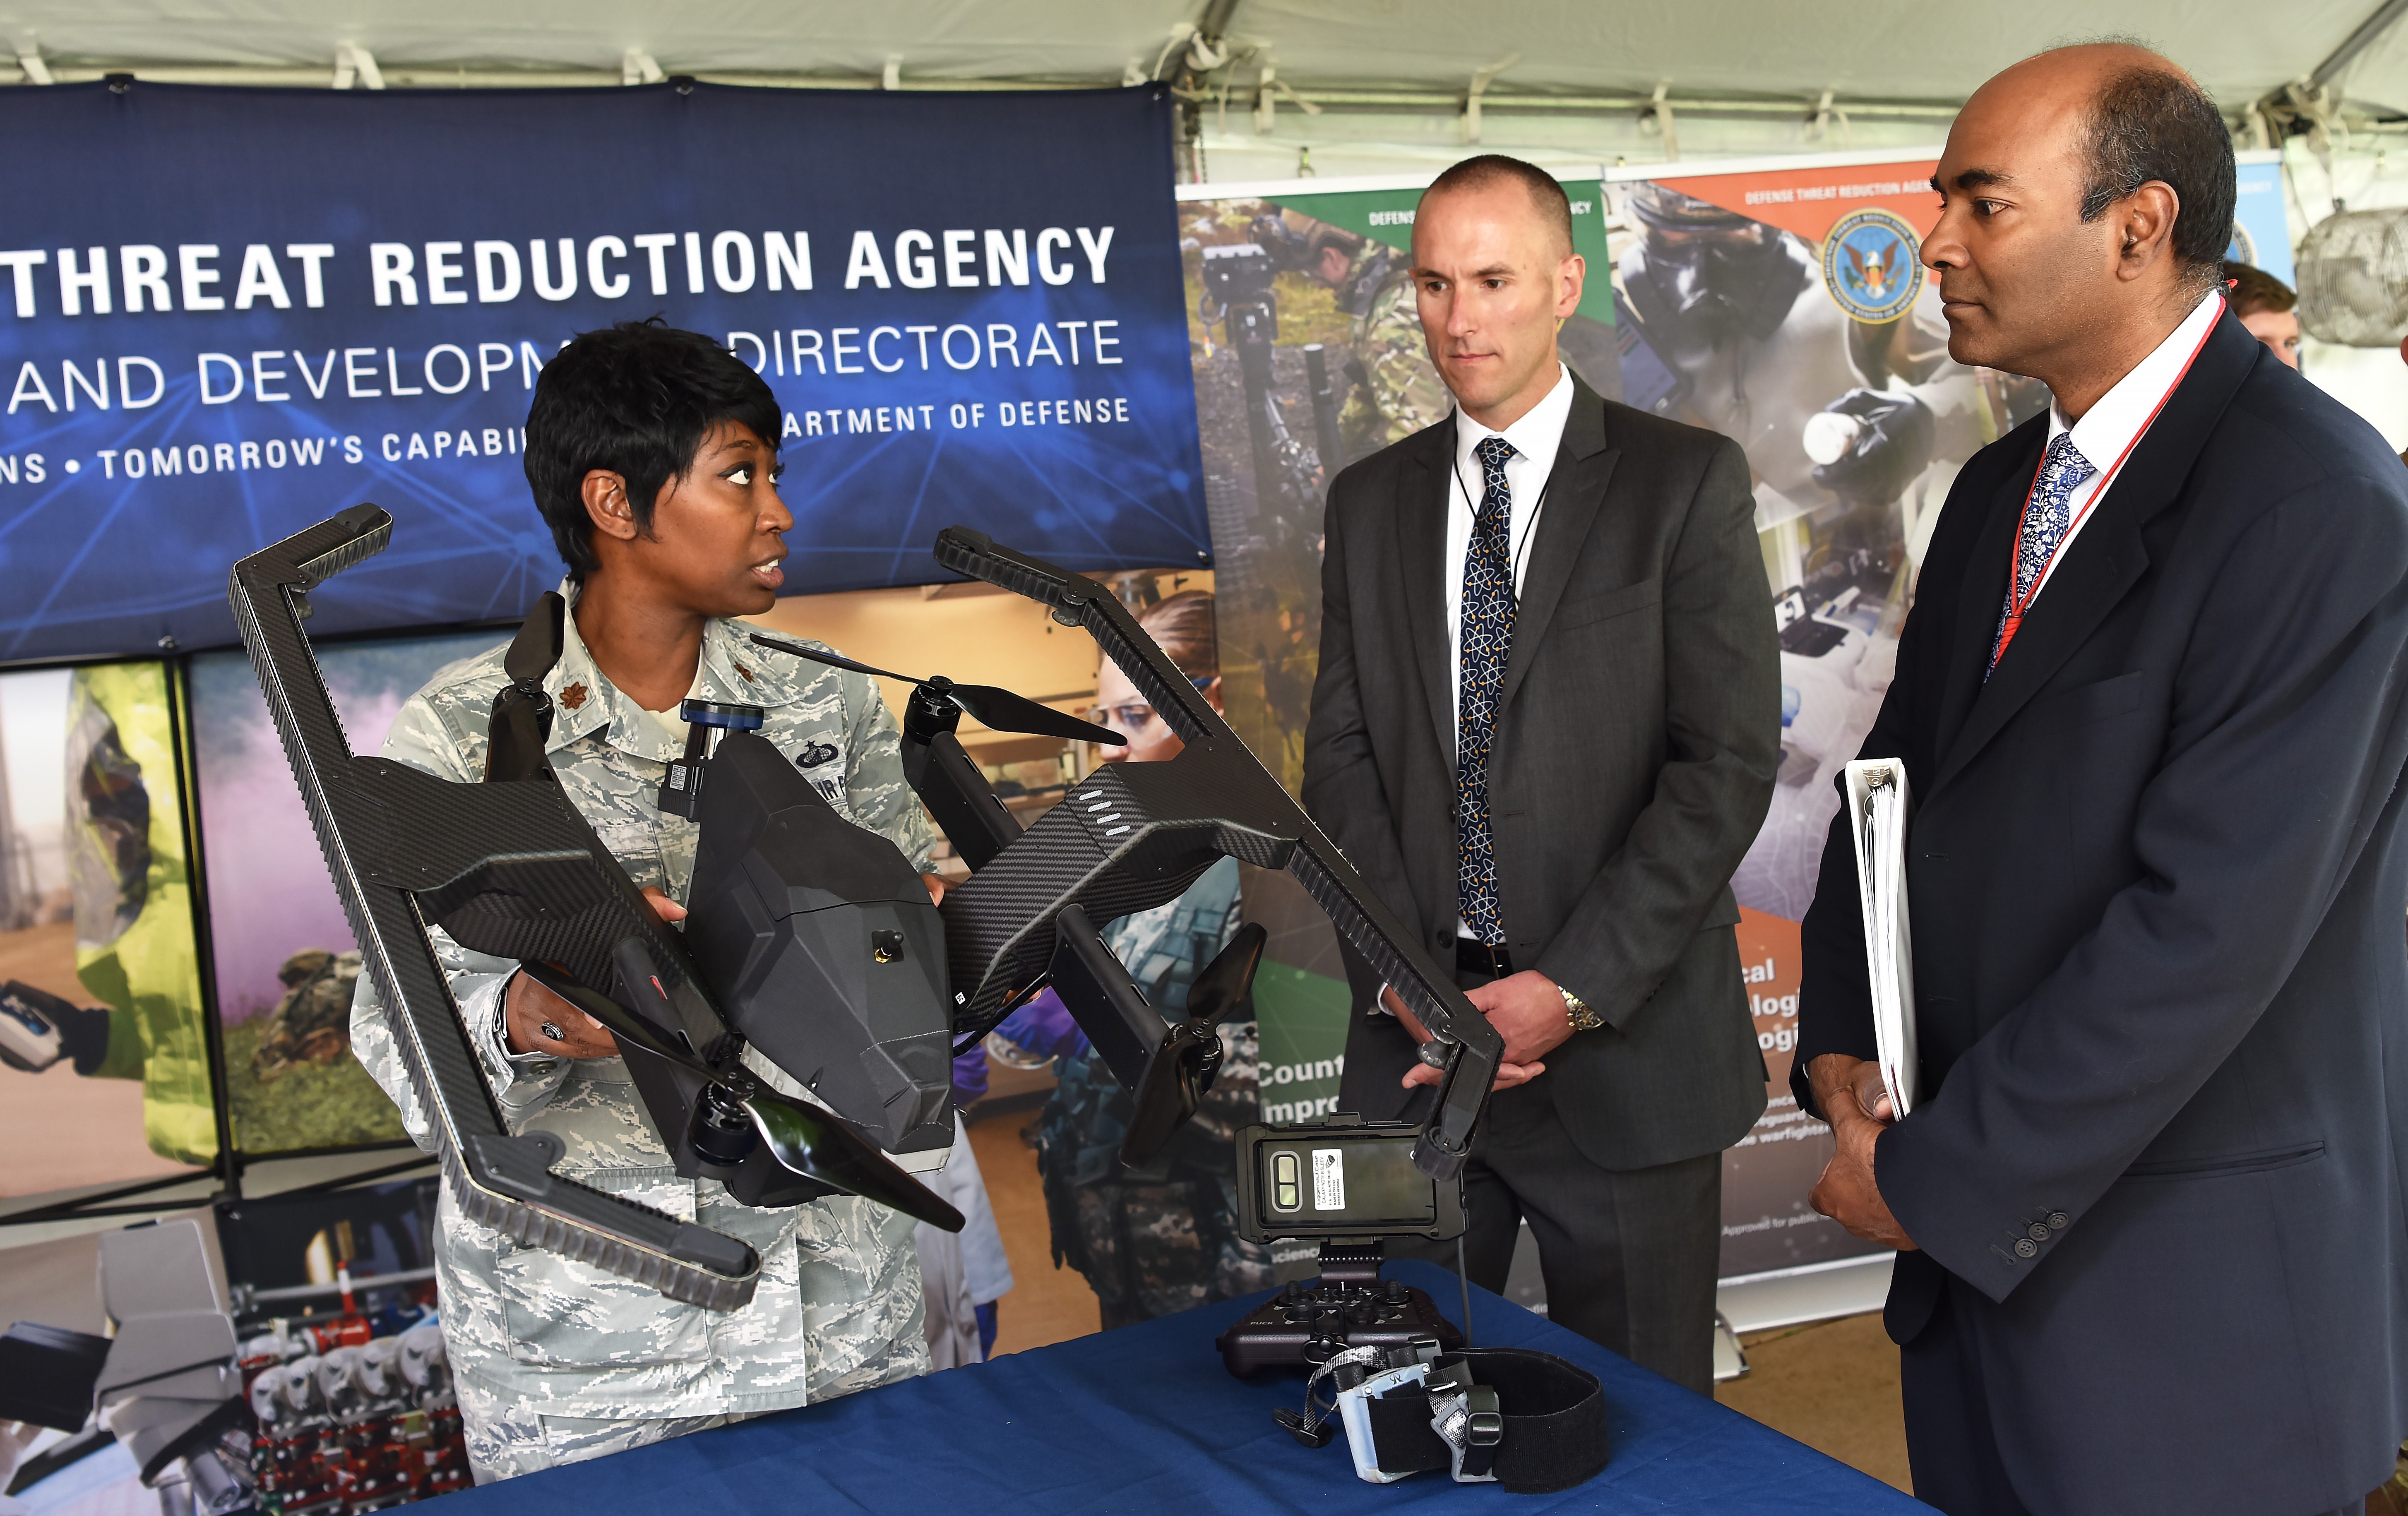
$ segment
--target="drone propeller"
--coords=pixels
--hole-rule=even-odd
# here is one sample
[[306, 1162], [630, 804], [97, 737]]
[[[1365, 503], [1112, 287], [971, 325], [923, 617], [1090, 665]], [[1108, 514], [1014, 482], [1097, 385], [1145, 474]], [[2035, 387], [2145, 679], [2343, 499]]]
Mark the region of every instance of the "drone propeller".
[[485, 779], [494, 782], [528, 779], [548, 773], [546, 747], [554, 711], [542, 681], [559, 661], [565, 647], [566, 601], [556, 593], [547, 592], [524, 622], [505, 655], [504, 670], [510, 682], [498, 691], [493, 703]]
[[997, 732], [1044, 736], [1117, 747], [1125, 740], [1112, 731], [1054, 710], [1001, 687], [955, 683], [941, 675], [921, 679], [883, 670], [836, 654], [755, 633], [751, 639], [757, 645], [842, 669], [910, 683], [938, 701], [949, 703]]
[[743, 1108], [776, 1160], [792, 1172], [868, 1199], [947, 1231], [959, 1232], [965, 1223], [961, 1213], [921, 1184], [851, 1127], [819, 1108], [760, 1085], [748, 1069], [714, 1070], [666, 1033], [552, 965], [531, 960], [523, 965], [531, 979], [597, 1021], [617, 1038], [712, 1082], [728, 1102]]
[[554, 667], [565, 651], [566, 601], [557, 592], [545, 592], [505, 654], [504, 672], [513, 683], [538, 685]]
[[959, 1233], [966, 1223], [962, 1213], [913, 1179], [856, 1132], [815, 1107], [773, 1091], [759, 1089], [742, 1101], [773, 1155], [788, 1169], [871, 1200], [946, 1231]]
[[1186, 1001], [1187, 1018], [1214, 1024], [1226, 1018], [1247, 999], [1267, 942], [1267, 930], [1257, 922], [1244, 924], [1228, 944], [1192, 980]]
[[1134, 1167], [1149, 1164], [1197, 1109], [1216, 1077], [1224, 1054], [1216, 1023], [1246, 1001], [1267, 941], [1267, 931], [1258, 923], [1247, 923], [1189, 985], [1186, 1020], [1172, 1023], [1133, 1094], [1133, 1109], [1119, 1153], [1123, 1164]]
[[716, 1081], [722, 1076], [694, 1054], [683, 1043], [648, 1021], [633, 1014], [614, 1000], [552, 964], [529, 959], [522, 966], [529, 978], [599, 1023], [623, 1043], [633, 1043], [646, 1052], [685, 1067], [689, 1071]]

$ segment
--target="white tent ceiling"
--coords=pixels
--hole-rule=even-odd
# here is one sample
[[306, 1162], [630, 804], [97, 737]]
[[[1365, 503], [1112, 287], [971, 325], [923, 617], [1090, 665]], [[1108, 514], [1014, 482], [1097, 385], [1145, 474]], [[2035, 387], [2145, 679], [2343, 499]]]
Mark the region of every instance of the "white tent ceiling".
[[[2378, 7], [2378, 1], [2039, 0], [1981, 7], [1925, 0], [1859, 0], [1849, 6], [1797, 0], [1689, 0], [1682, 5], [1524, 0], [1469, 6], [1425, 0], [1239, 0], [1227, 27], [1241, 100], [1249, 99], [1263, 62], [1310, 99], [1317, 90], [1462, 92], [1482, 66], [1518, 54], [1492, 87], [1498, 95], [1544, 92], [1644, 93], [1669, 79], [1675, 96], [1743, 94], [1953, 102], [2014, 58], [2072, 36], [2124, 32], [2151, 40], [2187, 65], [2229, 106], [2241, 106], [2310, 72]], [[1197, 19], [1200, 0], [682, 0], [677, 5], [587, 0], [0, 0], [0, 39], [47, 59], [61, 79], [106, 66], [205, 65], [331, 70], [338, 44], [363, 47], [395, 83], [436, 83], [463, 70], [618, 71], [625, 50], [641, 49], [670, 73], [806, 75], [827, 79], [876, 80], [896, 58], [905, 85], [1019, 81], [1118, 83], [1132, 62], [1152, 73], [1174, 24]], [[2408, 41], [2397, 27], [2371, 46], [2341, 80], [2353, 99], [2408, 107]]]

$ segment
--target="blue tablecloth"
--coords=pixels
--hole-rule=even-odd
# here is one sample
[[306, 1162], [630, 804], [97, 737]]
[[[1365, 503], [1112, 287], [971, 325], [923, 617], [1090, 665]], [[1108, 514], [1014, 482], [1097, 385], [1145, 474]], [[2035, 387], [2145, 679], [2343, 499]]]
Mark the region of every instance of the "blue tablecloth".
[[[499, 1516], [729, 1516], [853, 1510], [1051, 1515], [1089, 1512], [1290, 1511], [1327, 1516], [1446, 1508], [1503, 1512], [1561, 1511], [1761, 1513], [1928, 1511], [1907, 1496], [1774, 1431], [1679, 1387], [1499, 1297], [1472, 1291], [1476, 1345], [1540, 1348], [1582, 1365], [1600, 1377], [1608, 1405], [1612, 1458], [1599, 1478], [1576, 1490], [1541, 1497], [1455, 1483], [1439, 1473], [1378, 1486], [1354, 1478], [1342, 1437], [1323, 1450], [1306, 1450], [1271, 1421], [1274, 1407], [1301, 1405], [1302, 1376], [1268, 1374], [1242, 1382], [1226, 1373], [1211, 1339], [1263, 1296], [1206, 1308], [447, 1497], [456, 1516], [480, 1504]], [[1398, 1262], [1386, 1271], [1430, 1291], [1455, 1315], [1455, 1278], [1426, 1263]]]

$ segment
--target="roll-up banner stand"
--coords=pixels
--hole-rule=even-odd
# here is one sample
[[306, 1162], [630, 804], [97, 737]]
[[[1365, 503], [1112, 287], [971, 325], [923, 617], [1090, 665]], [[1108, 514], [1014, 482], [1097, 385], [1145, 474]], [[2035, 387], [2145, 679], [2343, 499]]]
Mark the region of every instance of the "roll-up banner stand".
[[194, 925], [180, 748], [184, 725], [172, 668], [151, 660], [0, 673], [0, 1201], [138, 1181], [205, 1172], [218, 1147]]
[[1921, 239], [1938, 218], [1929, 155], [1889, 152], [1608, 172], [1605, 194], [1616, 258], [1610, 272], [1624, 322], [1623, 369], [1632, 403], [1738, 439], [1752, 464], [1759, 536], [1781, 647], [1783, 754], [1768, 820], [1736, 874], [1741, 964], [1769, 1073], [1768, 1111], [1725, 1159], [1723, 1269], [1726, 1309], [1744, 1327], [1879, 1305], [1889, 1255], [1813, 1211], [1805, 1198], [1833, 1149], [1828, 1128], [1800, 1110], [1788, 1088], [1798, 1014], [1799, 923], [1813, 896], [1828, 826], [1839, 801], [1832, 780], [1869, 731], [1888, 685], [1919, 560], [1954, 476], [1971, 455], [2047, 401], [2040, 386], [1951, 361], [1935, 284], [1917, 262]]
[[[1589, 278], [1581, 314], [1564, 331], [1566, 359], [1601, 393], [1738, 438], [1754, 466], [1760, 542], [1782, 644], [1784, 745], [1778, 789], [1767, 823], [1736, 877], [1742, 969], [1770, 1076], [1768, 1112], [1725, 1160], [1723, 1308], [1742, 1329], [1877, 1306], [1889, 1257], [1813, 1211], [1805, 1198], [1832, 1148], [1828, 1128], [1799, 1111], [1786, 1083], [1796, 1036], [1799, 933], [1836, 798], [1831, 776], [1856, 751], [1885, 693], [1920, 555], [1954, 475], [1972, 452], [2047, 400], [2029, 381], [1955, 364], [1918, 244], [1936, 218], [1935, 148], [1563, 175]], [[1428, 365], [1406, 269], [1414, 206], [1427, 178], [1189, 186], [1180, 192], [1204, 473], [1219, 554], [1223, 667], [1233, 725], [1295, 783], [1318, 643], [1318, 566], [1323, 492], [1337, 468], [1442, 417], [1452, 403]], [[1308, 1116], [1332, 1104], [1342, 1058], [1347, 994], [1333, 949], [1304, 914], [1249, 897], [1249, 914], [1274, 924], [1272, 957], [1260, 980], [1265, 1107], [1274, 1119]], [[2276, 154], [2243, 154], [2233, 255], [2292, 277]]]
[[[398, 1110], [349, 1052], [350, 1006], [363, 965], [339, 901], [321, 864], [315, 836], [247, 654], [232, 650], [202, 653], [190, 660], [196, 809], [208, 843], [205, 863], [213, 998], [223, 1027], [225, 1093], [235, 1147], [248, 1157], [395, 1141], [405, 1137]], [[350, 639], [319, 649], [318, 664], [350, 740], [360, 752], [380, 749], [402, 703], [448, 664], [483, 652], [502, 639], [501, 632]]]
[[92, 84], [0, 93], [0, 195], [11, 208], [0, 246], [0, 662], [232, 644], [224, 576], [233, 559], [364, 498], [394, 512], [395, 546], [326, 599], [317, 634], [515, 618], [561, 571], [523, 476], [523, 424], [540, 367], [573, 333], [654, 315], [719, 338], [764, 374], [781, 400], [786, 498], [797, 514], [785, 587], [792, 594], [939, 581], [929, 543], [953, 521], [1079, 570], [1200, 566], [1209, 550], [1178, 302], [1169, 99], [1166, 90], [900, 94], [712, 86], [685, 80], [630, 89], [348, 92]]

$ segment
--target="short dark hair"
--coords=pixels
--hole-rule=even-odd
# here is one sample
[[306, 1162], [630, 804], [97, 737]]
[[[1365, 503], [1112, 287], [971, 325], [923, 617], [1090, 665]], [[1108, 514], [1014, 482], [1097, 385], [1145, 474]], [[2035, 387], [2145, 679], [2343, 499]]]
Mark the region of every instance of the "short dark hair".
[[2212, 98], [2197, 84], [2170, 65], [2138, 64], [2110, 77], [2094, 103], [2086, 143], [2087, 177], [2080, 211], [2083, 222], [2096, 221], [2114, 203], [2155, 179], [2173, 189], [2179, 203], [2171, 249], [2195, 282], [2204, 285], [2217, 279], [2234, 225], [2237, 173], [2230, 134]]
[[624, 476], [635, 522], [647, 533], [663, 485], [686, 475], [707, 434], [720, 422], [739, 422], [775, 451], [781, 440], [781, 411], [769, 387], [749, 365], [702, 334], [670, 328], [656, 317], [580, 334], [542, 368], [524, 429], [524, 470], [538, 506], [574, 579], [598, 567], [581, 487], [587, 473], [600, 468]]
[[2271, 274], [2253, 265], [2228, 260], [2222, 266], [2222, 278], [2232, 284], [2229, 304], [2237, 318], [2262, 312], [2286, 312], [2294, 308], [2298, 299], [2296, 292]]
[[1456, 163], [1439, 176], [1423, 193], [1422, 203], [1442, 191], [1484, 189], [1503, 179], [1518, 183], [1528, 194], [1542, 219], [1562, 236], [1568, 252], [1572, 246], [1573, 225], [1568, 195], [1555, 177], [1538, 166], [1504, 154], [1481, 154]]

